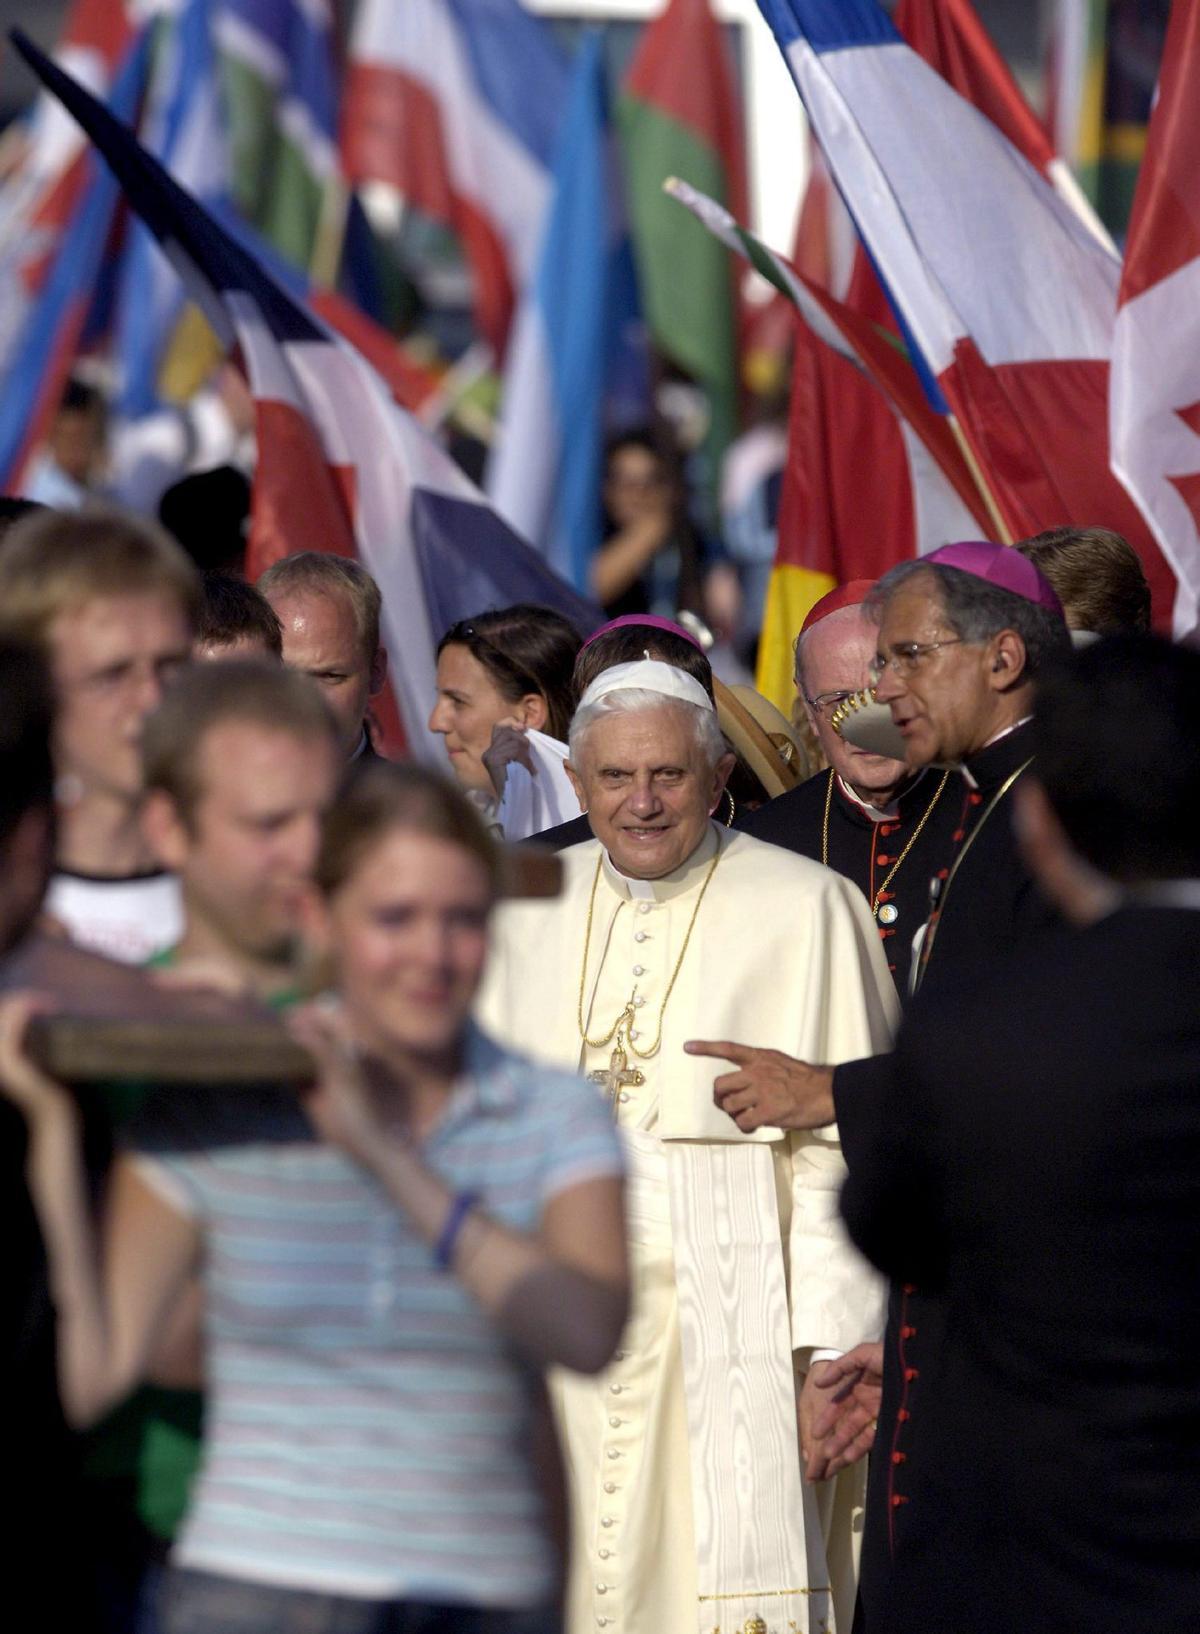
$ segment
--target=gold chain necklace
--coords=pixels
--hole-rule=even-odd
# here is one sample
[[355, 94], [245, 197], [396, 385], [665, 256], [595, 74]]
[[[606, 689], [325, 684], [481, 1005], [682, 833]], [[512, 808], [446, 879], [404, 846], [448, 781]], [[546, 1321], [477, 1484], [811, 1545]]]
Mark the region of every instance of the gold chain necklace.
[[[946, 787], [950, 773], [945, 771], [932, 799], [903, 849], [879, 887], [871, 906], [873, 915], [877, 917], [884, 894], [922, 832]], [[822, 864], [828, 867], [829, 841], [829, 827], [832, 799], [836, 774], [831, 766], [825, 802], [822, 835]]]
[[[596, 895], [603, 861], [603, 851], [598, 858], [589, 900], [578, 997], [577, 1022], [581, 1038], [587, 1047], [599, 1049], [611, 1042], [622, 1030], [631, 1028], [635, 1016], [632, 996], [612, 1026], [601, 1038], [588, 1037], [584, 1021], [584, 1000], [586, 989], [588, 961]], [[629, 1037], [629, 1049], [641, 1059], [649, 1059], [660, 1049], [665, 1010], [682, 967], [701, 906], [722, 854], [723, 846], [718, 838], [717, 848], [698, 895], [682, 946], [661, 1004], [654, 1043], [648, 1048], [638, 1048]], [[618, 905], [617, 914], [627, 904], [623, 901]]]

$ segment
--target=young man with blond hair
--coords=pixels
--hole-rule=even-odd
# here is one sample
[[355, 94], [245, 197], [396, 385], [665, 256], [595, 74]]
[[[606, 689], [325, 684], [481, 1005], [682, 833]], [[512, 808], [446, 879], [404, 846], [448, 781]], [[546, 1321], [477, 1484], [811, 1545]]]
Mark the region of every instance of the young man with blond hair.
[[56, 695], [55, 761], [58, 826], [56, 867], [45, 907], [77, 943], [129, 963], [138, 963], [177, 938], [180, 927], [178, 888], [173, 879], [158, 868], [139, 823], [141, 788], [139, 742], [143, 721], [161, 700], [164, 688], [189, 657], [199, 598], [198, 575], [183, 551], [153, 523], [114, 510], [98, 509], [70, 515], [45, 510], [22, 519], [0, 540], [0, 634], [40, 648], [49, 663]]

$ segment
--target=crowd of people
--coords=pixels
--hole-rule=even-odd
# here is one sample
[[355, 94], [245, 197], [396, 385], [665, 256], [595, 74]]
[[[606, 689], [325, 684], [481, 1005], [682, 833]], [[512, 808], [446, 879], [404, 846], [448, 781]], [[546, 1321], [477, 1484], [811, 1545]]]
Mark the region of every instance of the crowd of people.
[[[963, 541], [824, 597], [797, 631], [794, 721], [718, 680], [685, 604], [647, 579], [661, 528], [689, 574], [705, 562], [645, 444], [630, 439], [609, 476], [614, 530], [594, 585], [614, 616], [591, 632], [542, 607], [483, 608], [442, 634], [428, 725], [445, 763], [389, 760], [375, 728], [388, 677], [377, 584], [354, 562], [299, 553], [248, 585], [231, 558], [207, 573], [158, 525], [119, 509], [9, 505], [0, 524], [0, 1182], [6, 1243], [3, 1317], [16, 1450], [8, 1555], [46, 1615], [109, 1634], [949, 1634], [1191, 1627], [1200, 1621], [1200, 1161], [1200, 1018], [1193, 914], [1200, 905], [1200, 654], [1149, 634], [1149, 593], [1134, 552], [1105, 530], [1063, 528], [1010, 547]], [[57, 1016], [134, 1023], [167, 1050], [186, 1025], [230, 1042], [222, 1069], [56, 1071], [47, 1049]], [[279, 1074], [253, 1083], [235, 1043], [252, 1024], [276, 1043]], [[868, 689], [890, 735], [860, 746], [843, 707]]]

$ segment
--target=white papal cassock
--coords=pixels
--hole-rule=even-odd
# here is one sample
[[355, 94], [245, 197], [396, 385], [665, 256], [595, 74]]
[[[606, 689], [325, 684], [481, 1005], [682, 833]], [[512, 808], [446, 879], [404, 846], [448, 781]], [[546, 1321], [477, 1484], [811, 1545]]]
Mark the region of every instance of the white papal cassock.
[[[713, 1103], [712, 1083], [722, 1064], [683, 1054], [688, 1038], [730, 1039], [829, 1064], [889, 1048], [897, 1006], [876, 929], [861, 894], [839, 874], [776, 847], [711, 825], [689, 862], [664, 879], [643, 883], [618, 874], [595, 840], [564, 851], [565, 891], [554, 901], [508, 903], [498, 913], [480, 1018], [493, 1033], [529, 1054], [586, 1071], [608, 1068], [613, 1045], [585, 1049], [577, 1022], [589, 902], [595, 889], [583, 1007], [586, 1032], [601, 1038], [631, 998], [635, 1009], [633, 1045], [651, 1047], [671, 975], [680, 966], [663, 1017], [661, 1049], [649, 1059], [629, 1058], [646, 1082], [622, 1087], [614, 1100], [629, 1163], [628, 1218], [633, 1286], [632, 1317], [611, 1366], [595, 1379], [559, 1373], [550, 1383], [572, 1487], [572, 1556], [568, 1594], [569, 1634], [817, 1634], [850, 1629], [861, 1469], [814, 1490], [801, 1481], [793, 1382], [815, 1350], [843, 1351], [883, 1330], [882, 1286], [845, 1238], [836, 1207], [844, 1166], [833, 1127], [800, 1136], [766, 1128], [745, 1136]], [[722, 850], [680, 965], [684, 938], [718, 845]]]

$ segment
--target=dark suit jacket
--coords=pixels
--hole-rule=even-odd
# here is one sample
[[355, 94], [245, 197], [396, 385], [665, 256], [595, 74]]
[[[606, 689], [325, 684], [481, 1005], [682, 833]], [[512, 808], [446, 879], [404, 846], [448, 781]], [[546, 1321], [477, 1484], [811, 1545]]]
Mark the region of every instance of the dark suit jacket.
[[[1054, 922], [1053, 912], [1037, 890], [1019, 854], [1011, 826], [1011, 788], [988, 815], [990, 803], [1007, 781], [1029, 758], [1029, 728], [1022, 726], [967, 761], [974, 785], [960, 778], [951, 806], [958, 826], [942, 836], [943, 853], [934, 871], [947, 877], [960, 853], [964, 859], [945, 897], [922, 984], [923, 996], [953, 987], [983, 988], [1015, 949], [1035, 942]], [[907, 1477], [920, 1463], [925, 1403], [935, 1388], [944, 1318], [943, 1302], [910, 1279], [892, 1283], [884, 1357], [884, 1388], [876, 1447], [871, 1460], [860, 1570], [859, 1634], [875, 1634], [874, 1612], [885, 1591], [894, 1549], [911, 1520], [913, 1497]], [[876, 1145], [885, 1134], [899, 1097], [894, 1056], [882, 1056], [838, 1067], [834, 1076], [834, 1097], [842, 1146], [851, 1175], [874, 1161]], [[985, 814], [986, 820], [971, 842], [971, 835]]]
[[940, 1292], [947, 1323], [934, 1387], [923, 1394], [920, 1457], [899, 1470], [910, 1498], [885, 1594], [869, 1609], [870, 1634], [1103, 1634], [1200, 1628], [1200, 916], [1183, 910], [1129, 906], [1085, 932], [1054, 932], [982, 987], [921, 997], [905, 1021], [883, 1110], [886, 1136], [850, 1171], [842, 1206], [856, 1241], [892, 1278]]

